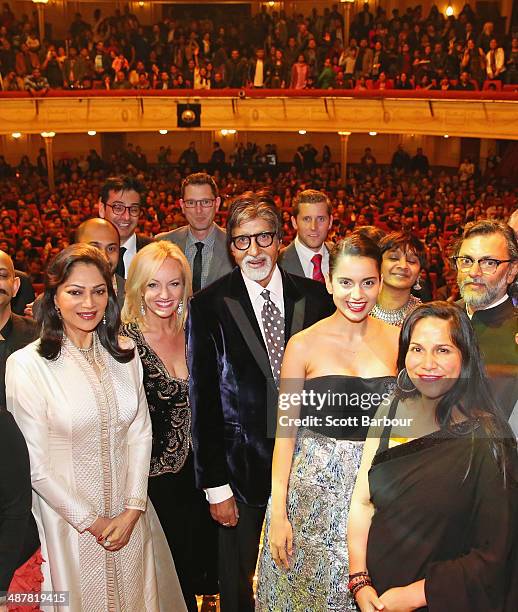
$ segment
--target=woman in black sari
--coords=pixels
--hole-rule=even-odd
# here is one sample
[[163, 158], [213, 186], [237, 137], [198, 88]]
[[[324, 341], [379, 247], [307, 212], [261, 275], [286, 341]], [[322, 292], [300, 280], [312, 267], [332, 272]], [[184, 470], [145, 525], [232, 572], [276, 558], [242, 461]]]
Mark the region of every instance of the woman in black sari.
[[383, 408], [365, 446], [349, 515], [348, 538], [350, 562], [350, 588], [361, 611], [405, 612], [415, 610], [434, 612], [509, 612], [516, 610], [518, 580], [516, 558], [518, 515], [517, 456], [515, 439], [492, 400], [472, 328], [465, 312], [453, 304], [441, 301], [419, 306], [406, 318], [401, 331], [398, 361], [398, 392], [392, 402]]

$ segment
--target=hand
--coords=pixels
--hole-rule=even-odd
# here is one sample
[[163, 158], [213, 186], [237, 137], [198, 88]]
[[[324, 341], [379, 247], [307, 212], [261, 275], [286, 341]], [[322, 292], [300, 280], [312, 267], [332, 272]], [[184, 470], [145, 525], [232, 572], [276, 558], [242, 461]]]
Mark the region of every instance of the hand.
[[[109, 520], [108, 524], [97, 539], [100, 544], [107, 550], [112, 551], [116, 551], [122, 548], [128, 543], [135, 525], [142, 513], [140, 510], [127, 509], [114, 518]], [[110, 542], [110, 546], [103, 546], [106, 539]]]
[[239, 517], [237, 506], [234, 496], [233, 496], [228, 499], [216, 504], [210, 504], [210, 512], [213, 519], [224, 527], [236, 527]]
[[291, 524], [286, 515], [280, 517], [271, 517], [269, 538], [270, 542], [270, 551], [273, 559], [277, 566], [289, 569], [289, 565], [293, 554], [293, 532]]
[[103, 517], [98, 517], [94, 522], [87, 530], [97, 539], [100, 537], [103, 531], [108, 525], [111, 520]]
[[378, 597], [375, 589], [371, 586], [365, 586], [357, 592], [356, 597], [356, 601], [358, 606], [362, 612], [372, 612], [386, 609], [384, 605]]
[[406, 587], [396, 587], [388, 590], [380, 596], [380, 601], [384, 604], [386, 612], [410, 612], [416, 609], [410, 599], [410, 590]]
[[31, 318], [33, 318], [33, 306], [34, 302], [31, 302], [26, 305], [24, 309], [24, 316]]

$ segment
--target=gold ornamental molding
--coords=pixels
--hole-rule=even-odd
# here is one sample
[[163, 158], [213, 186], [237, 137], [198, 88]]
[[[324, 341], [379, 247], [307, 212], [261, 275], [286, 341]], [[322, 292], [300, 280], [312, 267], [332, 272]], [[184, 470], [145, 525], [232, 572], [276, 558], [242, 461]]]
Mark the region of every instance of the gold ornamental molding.
[[[83, 133], [93, 129], [98, 132], [142, 132], [162, 129], [172, 131], [208, 131], [226, 129], [247, 131], [290, 132], [301, 130], [312, 132], [370, 132], [402, 134], [410, 133], [426, 135], [510, 139], [518, 139], [518, 93], [511, 93], [501, 99], [489, 98], [480, 93], [476, 99], [433, 97], [407, 97], [391, 96], [388, 91], [377, 97], [327, 96], [320, 97], [290, 96], [249, 95], [244, 91], [234, 96], [220, 95], [214, 98], [207, 91], [204, 95], [164, 96], [160, 92], [154, 91], [144, 96], [129, 91], [127, 96], [110, 91], [109, 96], [101, 95], [87, 96], [75, 91], [73, 96], [58, 95], [57, 91], [46, 97], [0, 97], [0, 134], [19, 132], [28, 134], [52, 131], [56, 133]], [[201, 104], [201, 128], [177, 128], [177, 105], [179, 104]]]

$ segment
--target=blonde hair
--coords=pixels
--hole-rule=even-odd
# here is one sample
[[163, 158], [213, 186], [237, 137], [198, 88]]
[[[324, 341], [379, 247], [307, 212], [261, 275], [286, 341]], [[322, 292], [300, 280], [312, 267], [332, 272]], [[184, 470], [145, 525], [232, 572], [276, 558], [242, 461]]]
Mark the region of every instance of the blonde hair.
[[130, 265], [125, 286], [125, 298], [121, 316], [123, 324], [136, 323], [141, 328], [145, 326], [145, 317], [142, 313], [142, 307], [143, 295], [147, 285], [167, 258], [175, 260], [180, 265], [184, 290], [182, 298], [183, 306], [182, 313], [176, 317], [177, 331], [185, 327], [187, 316], [187, 302], [192, 293], [191, 269], [185, 255], [177, 245], [165, 240], [150, 243], [137, 252]]

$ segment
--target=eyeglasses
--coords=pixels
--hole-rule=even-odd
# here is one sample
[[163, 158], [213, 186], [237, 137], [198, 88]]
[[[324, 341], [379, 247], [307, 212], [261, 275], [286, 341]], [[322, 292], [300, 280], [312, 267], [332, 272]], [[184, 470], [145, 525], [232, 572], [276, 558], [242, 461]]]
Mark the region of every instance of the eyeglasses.
[[276, 232], [261, 232], [261, 233], [250, 235], [241, 235], [232, 237], [231, 241], [235, 248], [242, 251], [246, 250], [251, 246], [252, 238], [255, 239], [257, 246], [265, 248], [271, 246], [273, 242], [274, 238], [277, 234]]
[[126, 210], [128, 211], [130, 216], [135, 217], [139, 217], [140, 215], [141, 209], [140, 205], [136, 205], [126, 206], [122, 204], [107, 204], [105, 205], [111, 207], [114, 215], [119, 216], [124, 214]]
[[204, 208], [209, 208], [213, 206], [215, 202], [215, 199], [206, 199], [194, 200], [190, 199], [192, 200], [184, 200], [183, 203], [186, 208], [194, 208], [198, 205], [199, 205]]
[[513, 261], [512, 259], [504, 260], [500, 260], [492, 258], [483, 258], [476, 260], [468, 256], [455, 256], [451, 258], [454, 262], [457, 269], [458, 270], [466, 272], [470, 270], [476, 262], [479, 267], [481, 272], [486, 275], [490, 275], [494, 274], [502, 263], [508, 263]]

